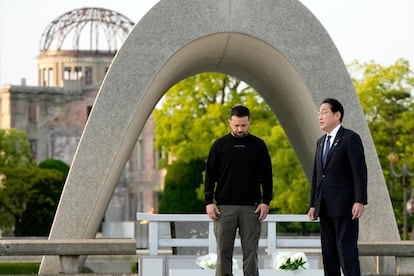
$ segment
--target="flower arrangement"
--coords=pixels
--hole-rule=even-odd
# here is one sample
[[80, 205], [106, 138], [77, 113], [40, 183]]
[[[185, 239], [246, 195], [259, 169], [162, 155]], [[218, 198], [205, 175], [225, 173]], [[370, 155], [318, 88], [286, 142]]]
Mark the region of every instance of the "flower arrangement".
[[[217, 255], [214, 253], [209, 253], [209, 254], [201, 256], [196, 259], [196, 264], [200, 266], [202, 270], [203, 269], [215, 269], [217, 261]], [[238, 269], [238, 265], [236, 260], [234, 258], [233, 260], [233, 269]]]
[[271, 260], [270, 266], [274, 269], [277, 270], [292, 270], [307, 269], [309, 266], [308, 261], [306, 255], [302, 252], [295, 252], [297, 253], [289, 252], [281, 252], [277, 254], [273, 253]]

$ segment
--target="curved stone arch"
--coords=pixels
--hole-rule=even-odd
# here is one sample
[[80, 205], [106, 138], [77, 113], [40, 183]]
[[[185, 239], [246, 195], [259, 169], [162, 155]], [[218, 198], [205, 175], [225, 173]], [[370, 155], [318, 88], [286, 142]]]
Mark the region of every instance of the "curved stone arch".
[[[278, 1], [270, 0], [255, 1], [247, 0], [194, 0], [190, 1], [170, 0], [161, 0], [132, 30], [113, 62], [100, 90], [77, 150], [62, 195], [49, 238], [89, 238], [94, 237], [128, 157], [146, 121], [156, 104], [171, 86], [191, 75], [207, 71], [223, 72], [238, 77], [251, 85], [262, 95], [281, 123], [309, 180], [316, 140], [321, 135], [315, 114], [322, 99], [328, 96], [338, 98], [344, 105], [346, 112], [344, 124], [360, 133], [365, 146], [369, 175], [369, 203], [365, 217], [361, 224], [361, 240], [399, 240], [398, 232], [390, 201], [376, 151], [351, 81], [341, 58], [332, 40], [317, 19], [299, 1], [285, 0]], [[56, 260], [48, 256], [42, 263], [40, 273], [53, 273], [57, 271]], [[385, 225], [375, 219], [380, 217], [390, 223]]]

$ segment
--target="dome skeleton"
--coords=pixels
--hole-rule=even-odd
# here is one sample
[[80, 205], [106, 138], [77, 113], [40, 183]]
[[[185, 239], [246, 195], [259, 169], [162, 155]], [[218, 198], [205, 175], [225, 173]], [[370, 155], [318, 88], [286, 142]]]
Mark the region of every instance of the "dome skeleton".
[[101, 35], [105, 36], [107, 46], [109, 51], [116, 51], [134, 25], [132, 21], [123, 15], [111, 10], [100, 8], [82, 8], [70, 11], [52, 21], [47, 27], [42, 34], [40, 42], [40, 51], [51, 51], [55, 50], [60, 51], [69, 38], [72, 36], [72, 50], [82, 50], [81, 39], [89, 35], [89, 49], [84, 50], [104, 50], [99, 48], [99, 40]]

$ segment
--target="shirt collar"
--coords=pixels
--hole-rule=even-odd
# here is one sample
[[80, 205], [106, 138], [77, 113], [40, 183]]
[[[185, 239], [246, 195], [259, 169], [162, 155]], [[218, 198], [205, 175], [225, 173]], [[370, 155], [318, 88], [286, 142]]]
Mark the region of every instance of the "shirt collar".
[[341, 124], [340, 124], [334, 128], [331, 132], [326, 134], [328, 137], [328, 135], [331, 136], [331, 140], [329, 141], [333, 141], [335, 139], [336, 135], [339, 130], [341, 126]]

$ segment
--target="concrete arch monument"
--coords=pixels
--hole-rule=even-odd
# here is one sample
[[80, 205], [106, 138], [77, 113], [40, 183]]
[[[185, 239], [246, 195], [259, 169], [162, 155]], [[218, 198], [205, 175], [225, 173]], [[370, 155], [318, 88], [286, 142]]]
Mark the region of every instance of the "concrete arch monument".
[[[321, 134], [315, 114], [322, 99], [329, 96], [337, 98], [344, 104], [346, 112], [344, 124], [360, 133], [365, 146], [369, 173], [369, 203], [365, 217], [361, 222], [361, 240], [399, 240], [397, 227], [383, 176], [374, 145], [351, 80], [335, 45], [323, 27], [311, 12], [297, 0], [262, 0], [258, 1], [244, 0], [161, 0], [134, 28], [117, 54], [103, 83], [78, 147], [56, 214], [49, 239], [82, 238], [93, 238], [99, 226], [118, 179], [146, 120], [159, 100], [172, 85], [191, 75], [207, 71], [223, 72], [238, 77], [251, 85], [261, 94], [280, 121], [309, 180], [316, 141]], [[57, 272], [56, 259], [47, 257], [42, 262], [40, 273], [48, 274]]]

